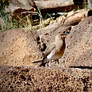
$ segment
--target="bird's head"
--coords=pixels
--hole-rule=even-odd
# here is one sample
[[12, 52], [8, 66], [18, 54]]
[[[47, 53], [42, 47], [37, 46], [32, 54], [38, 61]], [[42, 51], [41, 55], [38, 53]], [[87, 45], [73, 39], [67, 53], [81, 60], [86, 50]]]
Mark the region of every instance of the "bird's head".
[[68, 34], [60, 34], [62, 40], [66, 40], [65, 39], [67, 35]]
[[55, 41], [56, 39], [57, 41], [60, 40], [65, 40], [67, 34], [63, 34], [65, 33], [56, 35]]

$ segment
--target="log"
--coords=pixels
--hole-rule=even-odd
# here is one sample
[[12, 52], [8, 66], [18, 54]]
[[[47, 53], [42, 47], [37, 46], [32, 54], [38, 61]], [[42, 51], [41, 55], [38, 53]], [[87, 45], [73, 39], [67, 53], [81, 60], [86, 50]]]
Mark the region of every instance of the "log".
[[[66, 9], [63, 10], [63, 8], [67, 7], [68, 10], [70, 10], [70, 7], [67, 6], [73, 6], [74, 5], [74, 4], [73, 0], [17, 0], [15, 3], [15, 0], [11, 0], [9, 3], [9, 7], [8, 5], [5, 9], [6, 9], [6, 12], [11, 12], [15, 11], [15, 10], [20, 8], [23, 9], [29, 10], [33, 7], [35, 7], [35, 4], [40, 8], [38, 9], [46, 11], [47, 10], [48, 12], [49, 8], [51, 12], [53, 8], [53, 11], [55, 8], [57, 12], [59, 10], [60, 11], [64, 10], [63, 11]], [[71, 8], [73, 9], [75, 7]], [[35, 3], [34, 5], [34, 1]]]
[[65, 25], [74, 25], [78, 23], [84, 18], [88, 16], [88, 10], [80, 10], [71, 15], [66, 18], [64, 22]]
[[80, 8], [84, 8], [84, 7], [86, 4], [87, 3], [83, 0], [35, 0], [35, 4], [38, 6], [42, 13], [44, 13], [49, 12], [47, 13], [56, 12], [61, 12], [70, 11], [74, 9]]
[[47, 1], [43, 0], [45, 1], [39, 0], [40, 1], [36, 0], [35, 2], [37, 6], [41, 9], [52, 8], [62, 7], [69, 6], [74, 4], [73, 0], [45, 0]]
[[11, 0], [9, 3], [9, 4], [10, 5], [5, 8], [6, 12], [12, 12], [12, 14], [15, 10], [20, 9], [31, 10], [33, 6], [35, 9], [36, 7], [36, 11], [37, 10], [36, 6], [40, 9], [42, 13], [46, 12], [44, 13], [49, 12], [47, 13], [56, 12], [63, 12], [72, 10], [78, 8], [79, 5], [81, 9], [83, 6], [83, 0], [81, 0], [78, 4], [77, 0], [75, 3], [75, 0], [17, 0], [15, 3], [15, 0]]

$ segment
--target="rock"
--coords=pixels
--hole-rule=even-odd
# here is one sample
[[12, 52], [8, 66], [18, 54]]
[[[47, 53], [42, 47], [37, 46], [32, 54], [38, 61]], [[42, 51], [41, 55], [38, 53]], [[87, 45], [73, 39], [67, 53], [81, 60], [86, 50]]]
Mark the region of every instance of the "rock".
[[[0, 66], [0, 91], [3, 92], [8, 92], [6, 91], [13, 92], [23, 92], [21, 91], [28, 92], [39, 92], [37, 91], [42, 92], [76, 92], [74, 91], [79, 92], [91, 92], [92, 90], [92, 71], [88, 70], [73, 69], [69, 69], [53, 68], [40, 68], [24, 67], [14, 67]], [[77, 75], [76, 77], [73, 75], [72, 74], [76, 74]], [[69, 73], [72, 72], [71, 74], [71, 76]], [[81, 75], [83, 76], [78, 76]]]
[[64, 55], [63, 56], [60, 60], [62, 68], [63, 66], [66, 67], [70, 67], [70, 66], [78, 68], [78, 67], [81, 68], [91, 68], [92, 66], [92, 17], [89, 17], [79, 23], [77, 26], [73, 27], [73, 29], [72, 29], [70, 34], [67, 36], [66, 41], [66, 46], [67, 44]]
[[74, 5], [74, 4], [73, 0], [68, 0], [70, 1], [64, 0], [60, 1], [62, 0], [35, 0], [36, 5], [41, 9], [47, 9], [61, 7], [65, 7], [69, 6]]
[[84, 2], [86, 2], [82, 0], [80, 1], [75, 2], [77, 1], [75, 0], [67, 0], [69, 1], [65, 0], [16, 0], [18, 1], [14, 0], [9, 0], [11, 1], [7, 0], [9, 1], [9, 5], [8, 6], [7, 5], [5, 9], [7, 13], [8, 12], [12, 12], [12, 14], [15, 10], [20, 9], [22, 9], [22, 11], [25, 10], [32, 10], [30, 9], [34, 7], [35, 9], [37, 5], [38, 8], [39, 6], [39, 10], [40, 9], [42, 13], [45, 13], [48, 12], [46, 13], [57, 12], [55, 11], [59, 12], [63, 12], [72, 10], [78, 8], [78, 5], [81, 9], [82, 8], [86, 5], [85, 4]]
[[[54, 92], [91, 92], [92, 90], [92, 17], [88, 17], [82, 21], [77, 25], [73, 27], [55, 24], [42, 29], [37, 32], [23, 29], [17, 29], [11, 30], [4, 32], [0, 32], [0, 91], [3, 92], [27, 92]], [[45, 43], [47, 47], [54, 41], [54, 38], [57, 34], [67, 32], [69, 31], [70, 32], [67, 37], [66, 40], [66, 47], [65, 52], [63, 56], [59, 61], [60, 61], [59, 65], [60, 67], [53, 66], [44, 68], [43, 67], [39, 68], [35, 68], [32, 62], [37, 60], [42, 59], [42, 53], [44, 53], [39, 50], [39, 45], [38, 41], [40, 40], [39, 37], [41, 37], [43, 42]]]
[[57, 23], [51, 24], [46, 27], [39, 30], [37, 31], [39, 32], [37, 32], [40, 38], [42, 38], [43, 42], [45, 43], [47, 47], [54, 42], [55, 38], [55, 37], [57, 34], [61, 34], [65, 32], [67, 32], [71, 30], [71, 26], [65, 26], [61, 24], [63, 23], [59, 22]]
[[21, 65], [25, 66], [29, 66], [33, 64], [31, 63], [36, 60], [38, 60], [42, 58], [42, 54], [39, 49], [37, 45], [36, 38], [36, 33], [34, 32], [30, 32], [30, 30], [18, 29], [12, 29], [14, 30], [9, 30], [4, 32], [0, 32], [0, 65], [4, 65], [19, 66], [23, 66]]
[[[34, 4], [35, 3], [39, 8], [45, 10], [43, 9], [47, 9], [47, 12], [50, 12], [48, 11], [53, 9], [54, 12], [54, 8], [56, 11], [62, 11], [63, 10], [63, 12], [66, 8], [66, 10], [70, 10], [76, 7], [74, 7], [74, 3], [73, 0], [68, 0], [70, 1], [64, 0], [60, 1], [62, 0], [16, 0], [18, 1], [14, 0], [10, 0], [9, 2], [9, 6], [6, 7], [6, 11], [8, 12], [12, 12], [20, 8], [22, 9], [29, 10], [33, 7], [35, 7]], [[65, 6], [65, 9], [63, 9], [64, 8]], [[72, 8], [70, 9], [67, 8]]]
[[6, 12], [11, 12], [12, 14], [15, 10], [20, 9], [31, 10], [31, 9], [34, 4], [33, 5], [33, 0], [16, 0], [18, 1], [14, 0], [10, 0], [9, 3], [9, 5], [5, 8]]

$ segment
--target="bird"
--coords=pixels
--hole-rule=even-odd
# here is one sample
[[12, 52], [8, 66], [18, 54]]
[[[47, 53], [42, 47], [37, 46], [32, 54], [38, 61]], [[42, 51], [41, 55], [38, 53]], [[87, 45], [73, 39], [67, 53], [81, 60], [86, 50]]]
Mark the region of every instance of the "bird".
[[55, 40], [50, 46], [49, 48], [48, 46], [46, 53], [45, 51], [44, 58], [42, 60], [33, 62], [34, 63], [41, 62], [40, 66], [45, 66], [46, 63], [51, 60], [56, 60], [60, 59], [63, 55], [65, 50], [66, 44], [65, 42], [66, 34], [62, 33], [64, 34], [59, 34], [55, 36]]

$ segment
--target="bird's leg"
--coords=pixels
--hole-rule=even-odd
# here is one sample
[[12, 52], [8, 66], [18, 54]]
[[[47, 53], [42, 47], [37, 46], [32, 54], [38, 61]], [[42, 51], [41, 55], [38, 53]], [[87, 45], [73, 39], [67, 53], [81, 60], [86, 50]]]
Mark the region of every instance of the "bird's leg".
[[51, 66], [51, 62], [48, 62], [47, 65], [47, 67], [50, 67]]
[[40, 65], [41, 68], [42, 66], [45, 67], [48, 62], [49, 62], [47, 58], [45, 57], [44, 57]]
[[56, 59], [56, 61], [59, 65], [59, 59]]
[[45, 67], [46, 65], [46, 63], [42, 61], [42, 64], [41, 62], [40, 67], [43, 67], [41, 66]]

